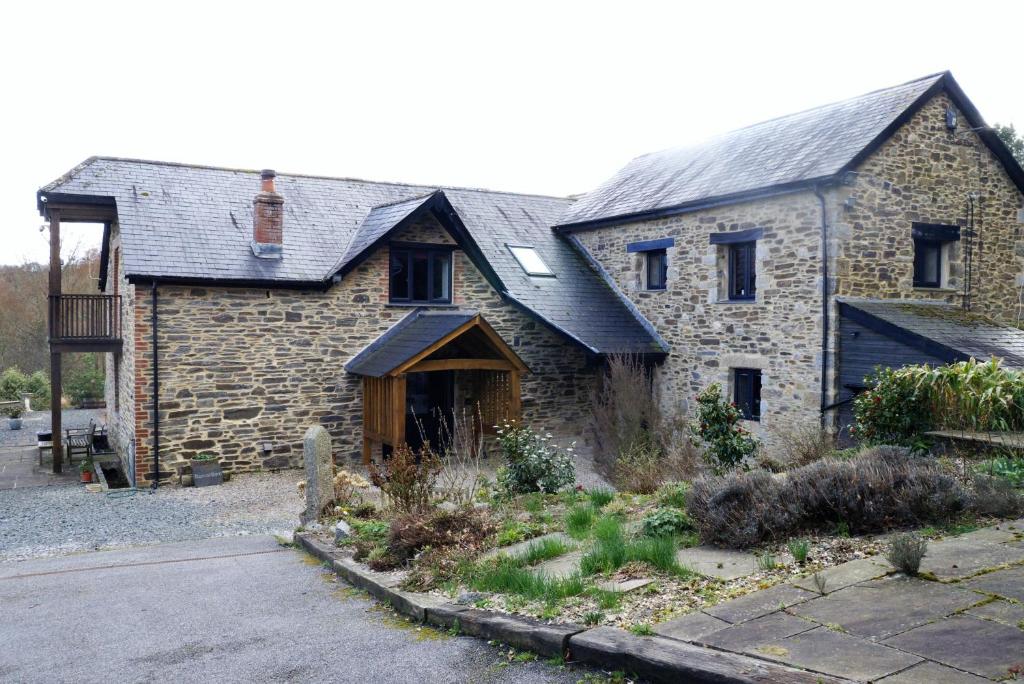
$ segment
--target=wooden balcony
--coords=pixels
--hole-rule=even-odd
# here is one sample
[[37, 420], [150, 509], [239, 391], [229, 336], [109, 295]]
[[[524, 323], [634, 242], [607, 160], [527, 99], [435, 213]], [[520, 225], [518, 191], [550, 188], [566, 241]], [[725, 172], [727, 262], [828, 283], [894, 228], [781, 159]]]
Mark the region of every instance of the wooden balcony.
[[120, 350], [122, 345], [121, 332], [120, 295], [63, 294], [49, 296], [48, 327], [51, 353], [72, 352], [115, 352]]

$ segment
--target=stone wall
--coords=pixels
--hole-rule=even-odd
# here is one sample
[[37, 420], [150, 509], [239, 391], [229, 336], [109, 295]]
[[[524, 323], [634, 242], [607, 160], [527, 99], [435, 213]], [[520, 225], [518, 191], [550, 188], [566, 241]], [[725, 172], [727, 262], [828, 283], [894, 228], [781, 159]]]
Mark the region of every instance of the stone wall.
[[1017, 319], [1024, 260], [1024, 248], [1018, 214], [1023, 198], [999, 162], [967, 124], [963, 114], [957, 111], [959, 124], [955, 132], [947, 131], [945, 109], [954, 105], [943, 93], [932, 99], [858, 168], [855, 183], [842, 191], [852, 206], [839, 212], [834, 230], [837, 248], [834, 253], [838, 295], [880, 298], [929, 299], [961, 304], [965, 281], [964, 257], [967, 239], [949, 243], [947, 276], [943, 288], [914, 288], [913, 283], [913, 244], [910, 224], [916, 222], [967, 226], [968, 196], [976, 193], [975, 224], [979, 235], [973, 246], [972, 309], [1003, 320]]
[[[762, 421], [748, 426], [767, 437], [775, 428], [818, 419], [820, 376], [820, 209], [815, 195], [808, 192], [578, 233], [581, 243], [591, 252], [671, 346], [671, 353], [657, 375], [664, 406], [688, 414], [696, 394], [713, 381], [721, 383], [731, 395], [731, 368], [762, 368]], [[728, 301], [725, 288], [727, 273], [724, 246], [710, 244], [710, 234], [741, 231], [753, 228], [764, 229], [757, 246], [757, 297], [755, 301]], [[646, 291], [644, 253], [627, 253], [628, 243], [673, 237], [675, 244], [668, 249], [668, 287], [662, 291]]]
[[125, 279], [119, 227], [116, 223], [111, 226], [111, 232], [107, 268], [107, 280], [104, 293], [112, 295], [116, 293], [121, 296], [120, 310], [123, 346], [121, 353], [106, 353], [105, 395], [108, 432], [112, 444], [120, 456], [128, 473], [127, 457], [130, 445], [135, 438], [136, 418], [134, 408], [135, 384], [135, 306], [136, 288]]
[[[232, 472], [297, 466], [301, 463], [303, 431], [318, 423], [331, 433], [336, 460], [361, 458], [361, 379], [344, 372], [344, 363], [415, 308], [388, 304], [388, 247], [383, 247], [327, 292], [209, 287], [160, 286], [159, 295], [161, 470], [166, 474], [200, 451], [214, 451]], [[561, 434], [580, 431], [595, 377], [582, 352], [524, 313], [503, 302], [461, 250], [454, 251], [453, 288], [455, 307], [478, 310], [533, 371], [522, 378], [523, 418], [541, 428]], [[149, 349], [149, 292], [135, 306], [136, 426], [139, 480], [148, 479], [152, 470]], [[446, 231], [431, 218], [394, 237], [398, 241], [452, 243]], [[264, 455], [261, 444], [272, 444], [272, 452]]]

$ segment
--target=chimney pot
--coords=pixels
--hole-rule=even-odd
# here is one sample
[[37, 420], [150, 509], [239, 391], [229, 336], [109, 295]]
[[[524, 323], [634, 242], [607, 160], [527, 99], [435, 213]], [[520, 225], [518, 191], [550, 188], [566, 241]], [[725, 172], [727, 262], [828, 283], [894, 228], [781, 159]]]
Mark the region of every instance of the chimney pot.
[[277, 259], [281, 258], [283, 246], [283, 197], [276, 192], [275, 181], [276, 173], [269, 169], [263, 169], [260, 174], [261, 181], [260, 192], [255, 195], [253, 202], [253, 228], [252, 249], [255, 255], [260, 258]]

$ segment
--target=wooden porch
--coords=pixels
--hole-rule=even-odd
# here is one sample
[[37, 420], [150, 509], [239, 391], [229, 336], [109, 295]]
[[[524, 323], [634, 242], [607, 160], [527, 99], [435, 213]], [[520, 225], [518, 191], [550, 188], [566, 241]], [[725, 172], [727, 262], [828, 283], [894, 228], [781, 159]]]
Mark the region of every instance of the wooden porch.
[[[407, 330], [399, 345], [404, 352], [381, 365], [381, 355], [388, 356], [387, 344], [396, 340], [382, 340], [373, 351], [378, 370], [375, 374], [364, 374], [362, 382], [363, 400], [363, 437], [362, 456], [364, 463], [369, 463], [375, 446], [396, 447], [407, 443], [408, 414], [411, 409], [407, 392], [409, 377], [414, 374], [423, 373], [440, 376], [448, 371], [458, 371], [469, 394], [474, 413], [478, 413], [478, 429], [488, 433], [504, 421], [521, 418], [520, 376], [530, 370], [482, 317], [477, 314], [435, 338], [429, 335], [420, 338], [416, 353], [408, 354], [409, 341], [425, 331]], [[358, 356], [348, 367], [350, 372], [362, 374]]]

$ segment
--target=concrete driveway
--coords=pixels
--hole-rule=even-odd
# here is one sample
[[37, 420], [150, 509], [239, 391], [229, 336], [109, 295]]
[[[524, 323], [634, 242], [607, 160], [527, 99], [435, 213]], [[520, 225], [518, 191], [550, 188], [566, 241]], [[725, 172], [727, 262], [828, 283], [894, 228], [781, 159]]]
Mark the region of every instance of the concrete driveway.
[[0, 681], [37, 682], [182, 681], [223, 682], [331, 681], [346, 682], [577, 682], [585, 671], [534, 662], [509, 664], [504, 651], [471, 637], [453, 637], [430, 630], [409, 627], [365, 597], [355, 594], [302, 552], [279, 546], [272, 537], [250, 536], [197, 541], [0, 564]]

